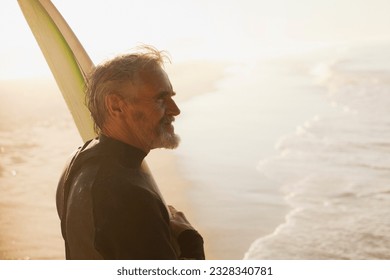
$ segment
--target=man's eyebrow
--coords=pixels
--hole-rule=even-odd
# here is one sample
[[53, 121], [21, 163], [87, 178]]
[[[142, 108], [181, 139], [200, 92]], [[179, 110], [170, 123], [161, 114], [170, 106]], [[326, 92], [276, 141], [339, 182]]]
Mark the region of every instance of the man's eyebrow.
[[176, 94], [176, 92], [172, 91], [161, 91], [163, 92], [158, 92], [160, 93], [156, 96], [159, 98], [170, 96], [175, 96]]

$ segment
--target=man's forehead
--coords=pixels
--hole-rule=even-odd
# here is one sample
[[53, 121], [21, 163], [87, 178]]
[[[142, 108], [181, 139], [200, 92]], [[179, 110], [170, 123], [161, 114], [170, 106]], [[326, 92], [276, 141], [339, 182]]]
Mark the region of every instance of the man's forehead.
[[143, 71], [139, 73], [139, 82], [141, 86], [153, 87], [157, 90], [158, 89], [164, 91], [173, 91], [171, 83], [167, 74], [164, 70], [160, 68], [155, 70]]
[[149, 69], [144, 69], [138, 72], [138, 78], [142, 80], [169, 80], [167, 73], [159, 66], [158, 67], [148, 68]]
[[135, 79], [129, 81], [123, 84], [122, 91], [126, 94], [132, 94], [138, 95], [137, 97], [145, 96], [155, 97], [159, 96], [166, 95], [172, 96], [176, 94], [173, 90], [173, 88], [167, 74], [161, 68], [161, 71], [143, 71], [139, 73]]

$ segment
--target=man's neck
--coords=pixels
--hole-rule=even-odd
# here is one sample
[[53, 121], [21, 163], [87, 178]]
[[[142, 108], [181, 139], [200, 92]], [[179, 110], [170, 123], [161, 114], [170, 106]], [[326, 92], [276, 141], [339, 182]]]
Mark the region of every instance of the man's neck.
[[150, 152], [150, 147], [147, 147], [142, 140], [138, 137], [134, 135], [126, 133], [123, 132], [123, 130], [117, 129], [113, 129], [114, 126], [110, 126], [106, 125], [102, 130], [102, 134], [110, 138], [115, 139], [129, 145], [139, 149], [143, 151], [147, 154]]

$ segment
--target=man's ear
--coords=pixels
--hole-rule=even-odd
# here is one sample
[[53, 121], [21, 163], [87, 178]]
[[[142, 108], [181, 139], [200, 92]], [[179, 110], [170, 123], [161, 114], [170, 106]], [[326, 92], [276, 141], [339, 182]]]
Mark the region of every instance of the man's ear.
[[125, 102], [122, 96], [121, 96], [117, 94], [108, 94], [105, 98], [105, 103], [107, 110], [108, 114], [114, 117], [120, 117], [124, 111]]

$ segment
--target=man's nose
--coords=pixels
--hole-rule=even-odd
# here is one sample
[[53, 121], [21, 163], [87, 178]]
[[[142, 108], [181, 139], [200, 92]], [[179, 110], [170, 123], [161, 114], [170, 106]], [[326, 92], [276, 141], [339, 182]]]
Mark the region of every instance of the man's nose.
[[168, 113], [171, 115], [175, 116], [179, 115], [181, 111], [180, 110], [179, 108], [173, 99], [170, 99], [170, 101], [168, 105]]

